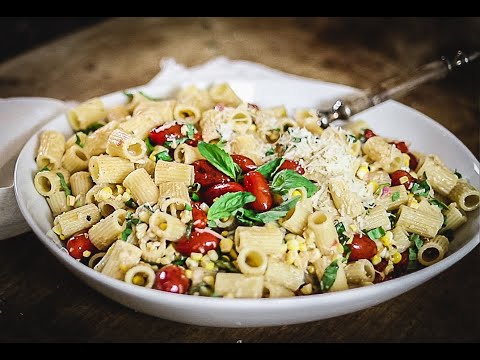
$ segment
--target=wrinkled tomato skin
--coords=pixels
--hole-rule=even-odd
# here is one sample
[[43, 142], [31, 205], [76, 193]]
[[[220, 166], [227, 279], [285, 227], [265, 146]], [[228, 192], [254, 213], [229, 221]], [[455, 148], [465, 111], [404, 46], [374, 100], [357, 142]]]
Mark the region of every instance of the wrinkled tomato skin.
[[369, 138], [376, 136], [378, 136], [370, 129], [366, 129], [364, 130], [364, 134], [365, 140], [371, 139]]
[[373, 257], [377, 252], [377, 247], [374, 241], [367, 236], [359, 234], [355, 234], [351, 243], [346, 245], [350, 248], [351, 252], [349, 256], [349, 260], [355, 261], [361, 259], [369, 259]]
[[235, 182], [229, 182], [227, 183], [217, 184], [210, 187], [206, 189], [203, 193], [201, 197], [203, 201], [209, 205], [212, 205], [215, 198], [217, 198], [227, 193], [234, 192], [239, 192], [244, 191], [244, 187], [240, 184]]
[[231, 155], [232, 159], [236, 164], [240, 166], [242, 173], [243, 174], [247, 173], [256, 169], [257, 167], [253, 160], [245, 156], [241, 155], [233, 154], [235, 155]]
[[199, 228], [204, 229], [207, 225], [207, 214], [200, 208], [201, 202], [192, 202], [192, 214], [194, 226], [195, 228]]
[[268, 183], [261, 173], [255, 171], [251, 171], [244, 176], [243, 184], [245, 191], [252, 193], [257, 199], [253, 202], [248, 204], [252, 209], [258, 212], [262, 212], [270, 210], [272, 206], [273, 202], [272, 194], [271, 194]]
[[218, 170], [206, 160], [198, 160], [191, 164], [195, 167], [194, 168], [195, 182], [199, 183], [202, 188], [207, 188], [214, 185], [229, 182], [232, 180], [229, 177]]
[[174, 293], [185, 294], [188, 290], [190, 286], [190, 281], [185, 274], [185, 270], [181, 267], [177, 265], [170, 264], [165, 266], [158, 270], [155, 274], [155, 279], [154, 283], [153, 288], [157, 290], [165, 291]]
[[[408, 190], [412, 189], [413, 184], [415, 181], [413, 177], [409, 172], [402, 170], [398, 170], [390, 174], [391, 182], [392, 186], [404, 185], [404, 187]], [[400, 180], [404, 177], [408, 177], [408, 180], [402, 184]]]
[[296, 172], [301, 175], [303, 175], [305, 172], [304, 168], [296, 161], [289, 160], [285, 160], [282, 164], [277, 171], [278, 172], [286, 169], [295, 171]]
[[93, 245], [89, 239], [88, 233], [78, 234], [73, 236], [68, 240], [66, 244], [66, 248], [70, 256], [78, 260], [85, 258], [84, 253], [86, 251], [90, 252], [89, 257], [97, 251], [97, 248]]
[[213, 235], [206, 232], [192, 231], [190, 238], [183, 237], [175, 243], [175, 249], [183, 255], [188, 257], [192, 252], [205, 254], [210, 250], [216, 249], [219, 243], [219, 239]]
[[410, 159], [409, 164], [409, 168], [413, 171], [415, 171], [418, 165], [418, 161], [414, 154], [413, 154], [409, 152], [406, 154], [408, 155]]
[[401, 141], [396, 141], [398, 142], [393, 142], [393, 143], [397, 149], [401, 151], [403, 153], [408, 153], [409, 151], [408, 147], [405, 142]]

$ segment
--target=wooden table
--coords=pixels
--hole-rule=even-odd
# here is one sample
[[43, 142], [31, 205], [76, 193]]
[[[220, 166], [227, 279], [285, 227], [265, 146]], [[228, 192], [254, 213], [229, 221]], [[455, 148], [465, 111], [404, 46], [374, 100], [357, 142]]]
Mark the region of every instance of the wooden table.
[[[473, 46], [480, 27], [479, 19], [411, 19], [209, 18], [121, 18], [110, 20], [30, 51], [0, 65], [0, 97], [19, 96], [40, 96], [79, 100], [146, 83], [159, 71], [159, 59], [170, 56], [189, 66], [196, 65], [219, 55], [253, 61], [299, 75], [366, 88], [387, 77], [436, 58], [443, 52], [451, 54], [459, 46]], [[232, 329], [191, 326], [155, 318], [132, 311], [96, 293], [63, 268], [40, 243], [33, 233], [28, 233], [0, 242], [0, 341], [60, 342], [64, 341], [107, 342], [136, 341], [159, 342], [307, 342], [437, 341], [441, 342], [480, 341], [480, 333], [478, 264], [480, 256], [478, 247], [454, 266], [425, 284], [383, 304], [355, 313], [332, 319], [304, 324], [266, 328]], [[460, 138], [475, 155], [479, 158], [479, 67], [437, 83], [423, 86], [400, 101], [434, 118]]]

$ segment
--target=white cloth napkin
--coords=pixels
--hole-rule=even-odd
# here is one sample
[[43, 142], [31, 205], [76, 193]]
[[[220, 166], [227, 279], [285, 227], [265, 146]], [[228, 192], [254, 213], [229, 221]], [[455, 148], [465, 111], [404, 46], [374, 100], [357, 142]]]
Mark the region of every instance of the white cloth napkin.
[[[30, 230], [17, 205], [13, 187], [13, 176], [15, 160], [28, 137], [49, 120], [74, 104], [73, 102], [65, 103], [58, 100], [42, 98], [44, 101], [39, 102], [38, 98], [25, 98], [0, 99], [0, 109], [2, 129], [0, 136], [1, 151], [3, 155], [0, 162], [0, 190], [0, 240], [12, 237]], [[189, 68], [176, 62], [174, 58], [163, 58], [160, 62], [160, 71], [146, 86], [152, 86], [167, 84], [176, 86], [186, 82], [211, 82], [232, 79], [244, 81], [248, 80], [289, 78], [299, 79], [301, 77], [270, 68], [264, 65], [247, 61], [237, 60], [230, 60], [225, 57], [217, 57], [203, 64]], [[19, 119], [26, 119], [28, 127], [19, 126]], [[15, 144], [13, 148], [7, 144]], [[15, 126], [4, 126], [8, 125], [15, 124]]]

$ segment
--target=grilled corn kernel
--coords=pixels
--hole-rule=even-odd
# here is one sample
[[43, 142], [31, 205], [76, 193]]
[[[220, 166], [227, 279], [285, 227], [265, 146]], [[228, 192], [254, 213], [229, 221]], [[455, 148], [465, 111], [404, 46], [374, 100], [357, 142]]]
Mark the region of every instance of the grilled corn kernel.
[[287, 252], [286, 260], [287, 264], [293, 264], [298, 257], [298, 251], [294, 250], [291, 250]]
[[392, 244], [393, 235], [391, 231], [387, 231], [385, 235], [380, 238], [380, 240], [384, 246], [391, 246]]
[[402, 259], [402, 255], [398, 252], [395, 252], [392, 257], [393, 262], [394, 264], [398, 264]]
[[60, 240], [65, 240], [65, 236], [61, 234], [59, 236]]
[[125, 202], [129, 201], [131, 198], [131, 196], [129, 192], [127, 191], [129, 190], [125, 191], [122, 195], [122, 201]]
[[315, 267], [313, 265], [309, 265], [307, 268], [308, 273], [313, 274], [315, 273]]
[[75, 197], [71, 195], [68, 195], [67, 198], [67, 205], [73, 207], [75, 204]]
[[139, 275], [135, 275], [132, 280], [132, 283], [139, 286], [143, 286], [145, 284], [145, 280], [143, 276]]
[[400, 184], [404, 184], [408, 182], [409, 180], [410, 179], [406, 176], [401, 176], [399, 180]]
[[199, 264], [198, 263], [198, 262], [194, 260], [189, 257], [189, 258], [186, 259], [185, 263], [187, 267], [191, 269], [193, 268], [197, 268]]
[[129, 267], [127, 265], [123, 264], [121, 265], [120, 266], [120, 270], [124, 272], [128, 271], [129, 269]]
[[371, 261], [373, 265], [376, 265], [380, 263], [382, 259], [379, 255], [376, 255], [372, 257]]
[[237, 253], [233, 248], [229, 253], [229, 254], [232, 259], [237, 259], [238, 255]]
[[312, 293], [312, 285], [310, 284], [308, 284], [304, 286], [300, 289], [300, 292], [304, 295], [311, 295]]
[[372, 193], [374, 193], [378, 190], [379, 186], [377, 182], [375, 181], [371, 181], [367, 184], [367, 188], [371, 190]]
[[249, 126], [249, 130], [254, 131], [256, 130], [257, 126], [254, 124], [253, 124]]
[[417, 200], [412, 196], [413, 197], [409, 197], [407, 202], [407, 206], [412, 208], [417, 209], [419, 206], [419, 204]]
[[82, 255], [85, 259], [86, 258], [90, 257], [92, 253], [90, 252], [92, 251], [86, 250], [84, 251], [83, 251]]
[[215, 264], [214, 263], [210, 261], [211, 262], [206, 263], [203, 267], [207, 270], [211, 271], [214, 270], [215, 266]]
[[189, 279], [192, 279], [192, 274], [193, 274], [192, 270], [188, 269], [186, 271], [185, 269], [185, 273], [184, 271], [186, 277]]
[[210, 260], [214, 261], [218, 260], [218, 253], [214, 250], [209, 250], [207, 253], [207, 254], [210, 259]]
[[58, 235], [61, 235], [61, 227], [59, 225], [55, 225], [52, 229], [53, 232]]
[[210, 275], [208, 275], [203, 277], [203, 280], [207, 285], [212, 286], [214, 285], [214, 277]]
[[292, 239], [287, 241], [287, 250], [293, 250], [298, 251], [299, 249], [299, 244], [297, 240], [296, 239]]
[[227, 237], [229, 233], [227, 230], [225, 230], [221, 232], [221, 234], [223, 237]]
[[111, 198], [113, 193], [111, 188], [109, 187], [103, 187], [98, 193], [97, 195], [98, 201], [105, 201]]
[[359, 167], [356, 173], [356, 175], [359, 179], [363, 179], [365, 176], [369, 171], [367, 166], [363, 166], [363, 165]]
[[232, 250], [233, 246], [233, 240], [229, 238], [225, 238], [221, 239], [219, 244], [221, 252], [224, 253], [228, 253]]
[[156, 162], [156, 158], [155, 155], [151, 154], [149, 157], [150, 160], [154, 162]]
[[292, 197], [300, 196], [303, 194], [298, 190], [296, 190], [292, 192]]
[[190, 256], [191, 259], [198, 262], [199, 261], [202, 259], [203, 255], [200, 253], [192, 252]]
[[167, 228], [167, 223], [161, 223], [159, 226], [161, 230], [165, 231]]
[[117, 193], [119, 194], [123, 194], [125, 190], [125, 188], [121, 185], [116, 185]]
[[408, 154], [404, 153], [402, 153], [403, 161], [404, 165], [407, 167], [408, 167], [410, 162], [410, 158]]

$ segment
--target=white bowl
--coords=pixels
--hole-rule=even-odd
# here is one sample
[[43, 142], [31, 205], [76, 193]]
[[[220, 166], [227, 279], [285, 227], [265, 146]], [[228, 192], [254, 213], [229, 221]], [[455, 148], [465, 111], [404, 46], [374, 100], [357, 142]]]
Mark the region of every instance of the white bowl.
[[[207, 326], [241, 327], [283, 325], [313, 321], [341, 315], [363, 309], [383, 302], [401, 294], [439, 274], [461, 259], [479, 243], [479, 221], [478, 210], [469, 214], [469, 221], [457, 232], [448, 256], [436, 264], [405, 276], [372, 286], [331, 293], [291, 298], [271, 299], [232, 299], [201, 297], [175, 294], [137, 287], [101, 274], [77, 262], [61, 249], [59, 243], [46, 235], [51, 228], [52, 218], [46, 200], [35, 191], [32, 180], [36, 169], [34, 158], [39, 138], [38, 134], [30, 139], [23, 149], [16, 164], [15, 177], [16, 196], [21, 210], [26, 220], [40, 240], [62, 264], [90, 286], [106, 296], [135, 310], [174, 321]], [[479, 163], [470, 151], [450, 132], [430, 118], [408, 107], [393, 101], [389, 101], [365, 112], [357, 117], [367, 120], [377, 134], [405, 140], [412, 143], [411, 148], [423, 152], [438, 154], [450, 168], [456, 169], [476, 187], [480, 186]], [[313, 107], [330, 99], [350, 93], [355, 90], [344, 86], [321, 83], [307, 79], [295, 78], [281, 81], [261, 80], [249, 82], [231, 81], [232, 86], [243, 99], [265, 106], [285, 104], [290, 111], [298, 107], [308, 106]], [[41, 129], [56, 129], [68, 135], [72, 133], [65, 116], [61, 115]], [[103, 97], [105, 104], [110, 106], [125, 102], [125, 96], [120, 92]], [[167, 86], [142, 89], [148, 94], [155, 96], [166, 96], [171, 89]], [[468, 277], [475, 274], [463, 274]]]

